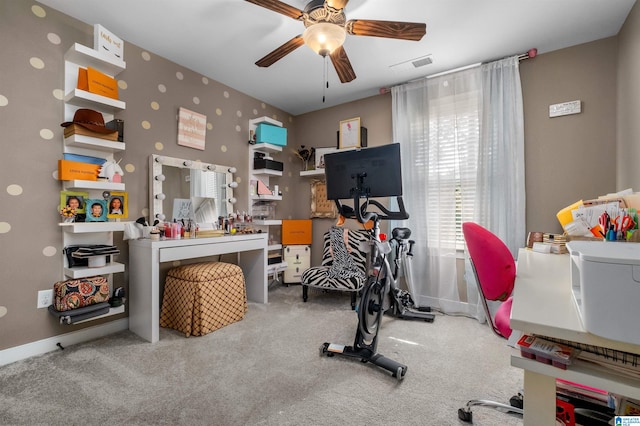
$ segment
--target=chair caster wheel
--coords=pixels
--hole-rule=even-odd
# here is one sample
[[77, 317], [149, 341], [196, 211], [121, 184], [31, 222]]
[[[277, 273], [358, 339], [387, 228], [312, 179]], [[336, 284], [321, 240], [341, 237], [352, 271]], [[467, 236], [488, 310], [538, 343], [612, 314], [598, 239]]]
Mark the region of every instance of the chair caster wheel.
[[464, 408], [460, 408], [458, 411], [458, 416], [461, 421], [468, 423], [472, 423], [472, 412], [470, 411], [465, 410]]
[[514, 407], [518, 408], [523, 409], [523, 398], [521, 394], [519, 394], [511, 397], [509, 401], [511, 406]]

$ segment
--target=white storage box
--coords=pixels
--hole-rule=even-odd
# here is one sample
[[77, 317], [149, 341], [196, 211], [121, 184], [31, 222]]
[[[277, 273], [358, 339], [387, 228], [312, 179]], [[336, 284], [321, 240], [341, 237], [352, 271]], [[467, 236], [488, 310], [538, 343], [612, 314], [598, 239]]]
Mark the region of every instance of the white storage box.
[[284, 248], [284, 259], [287, 264], [287, 268], [284, 272], [284, 283], [301, 283], [301, 276], [304, 271], [310, 267], [310, 260], [311, 248], [307, 245], [290, 245], [285, 247]]
[[640, 272], [640, 243], [611, 242], [601, 241], [571, 241], [567, 245], [571, 258], [571, 275], [573, 295], [585, 329], [590, 333], [613, 340], [636, 344], [640, 344]]

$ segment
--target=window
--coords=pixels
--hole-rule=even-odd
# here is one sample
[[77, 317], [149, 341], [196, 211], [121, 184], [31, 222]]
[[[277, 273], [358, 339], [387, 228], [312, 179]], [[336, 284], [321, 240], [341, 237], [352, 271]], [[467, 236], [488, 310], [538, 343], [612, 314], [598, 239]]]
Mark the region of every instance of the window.
[[429, 222], [440, 224], [428, 228], [429, 236], [428, 241], [436, 241], [440, 246], [458, 250], [464, 250], [464, 241], [462, 231], [462, 223], [473, 219], [476, 188], [477, 164], [477, 153], [479, 137], [479, 122], [478, 91], [467, 91], [462, 93], [431, 100], [429, 112], [429, 141], [419, 141], [423, 146], [420, 162], [427, 163], [425, 180], [428, 186], [427, 215]]

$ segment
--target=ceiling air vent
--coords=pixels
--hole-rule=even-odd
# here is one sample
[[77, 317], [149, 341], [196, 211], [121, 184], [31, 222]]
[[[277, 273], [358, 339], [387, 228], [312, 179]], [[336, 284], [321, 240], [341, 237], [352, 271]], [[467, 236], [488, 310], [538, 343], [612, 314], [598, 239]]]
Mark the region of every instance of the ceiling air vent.
[[432, 55], [427, 55], [422, 57], [416, 58], [403, 62], [390, 66], [391, 69], [395, 71], [404, 71], [411, 70], [425, 66], [433, 63]]

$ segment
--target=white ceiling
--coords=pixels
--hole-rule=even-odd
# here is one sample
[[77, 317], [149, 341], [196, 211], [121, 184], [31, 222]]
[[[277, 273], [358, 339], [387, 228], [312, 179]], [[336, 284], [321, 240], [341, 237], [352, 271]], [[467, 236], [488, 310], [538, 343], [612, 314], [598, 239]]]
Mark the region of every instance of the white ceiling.
[[[304, 23], [242, 0], [38, 0], [44, 4], [92, 25], [98, 23], [123, 39], [294, 115], [316, 110], [377, 94], [381, 88], [469, 65], [525, 52], [536, 47], [539, 54], [615, 35], [619, 31], [636, 0], [350, 0], [345, 9], [347, 19], [364, 19], [426, 22], [426, 34], [420, 42], [348, 35], [344, 46], [357, 77], [353, 82], [341, 84], [329, 61], [329, 87], [325, 92], [326, 100], [323, 104], [323, 58], [302, 46], [268, 68], [259, 68], [253, 63], [303, 31]], [[394, 71], [390, 66], [432, 54], [433, 63], [421, 68]], [[287, 4], [303, 10], [307, 0], [284, 0]]]

